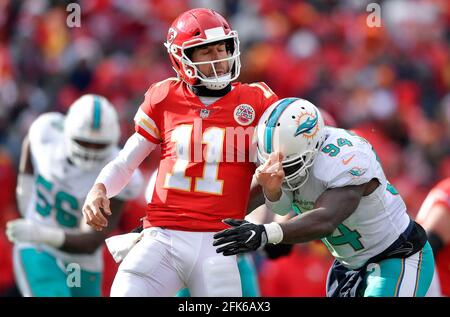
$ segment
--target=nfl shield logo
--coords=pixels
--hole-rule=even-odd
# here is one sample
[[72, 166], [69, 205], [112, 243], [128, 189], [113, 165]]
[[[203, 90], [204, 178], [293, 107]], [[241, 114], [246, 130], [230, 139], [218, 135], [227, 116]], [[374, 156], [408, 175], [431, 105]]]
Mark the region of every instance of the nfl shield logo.
[[209, 115], [210, 111], [207, 109], [201, 109], [200, 112], [200, 116], [202, 119], [206, 119]]

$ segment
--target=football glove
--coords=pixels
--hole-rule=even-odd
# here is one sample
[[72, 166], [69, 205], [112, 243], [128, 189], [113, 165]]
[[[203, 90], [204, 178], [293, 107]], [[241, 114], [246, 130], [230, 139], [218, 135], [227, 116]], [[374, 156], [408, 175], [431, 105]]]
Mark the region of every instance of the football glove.
[[216, 249], [216, 253], [222, 253], [226, 256], [258, 250], [266, 245], [267, 241], [267, 234], [264, 225], [259, 225], [251, 223], [245, 220], [231, 219], [229, 218], [222, 221], [233, 228], [226, 229], [219, 232], [214, 235], [214, 239], [213, 246], [222, 246]]
[[65, 234], [63, 230], [58, 228], [49, 227], [35, 223], [27, 219], [20, 218], [14, 220], [8, 221], [6, 227], [6, 234], [9, 240], [14, 243], [23, 243], [27, 242], [34, 243], [43, 243], [51, 246], [56, 248], [60, 248], [64, 244], [65, 238]]

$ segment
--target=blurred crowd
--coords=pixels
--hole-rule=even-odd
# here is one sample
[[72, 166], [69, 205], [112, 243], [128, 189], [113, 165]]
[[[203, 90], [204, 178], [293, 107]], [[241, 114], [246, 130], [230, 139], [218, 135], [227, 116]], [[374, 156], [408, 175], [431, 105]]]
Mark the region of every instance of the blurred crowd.
[[[13, 284], [11, 257], [10, 246], [4, 234], [4, 225], [7, 220], [17, 217], [14, 194], [16, 172], [19, 161], [21, 142], [31, 123], [40, 113], [51, 111], [65, 112], [74, 100], [86, 92], [105, 95], [117, 108], [121, 118], [122, 142], [134, 131], [132, 119], [149, 85], [174, 75], [166, 52], [162, 44], [172, 21], [180, 13], [193, 7], [211, 7], [226, 16], [237, 31], [241, 42], [241, 82], [265, 81], [280, 97], [298, 96], [307, 99], [330, 113], [341, 127], [355, 130], [370, 141], [379, 155], [388, 178], [404, 198], [410, 214], [414, 217], [429, 189], [439, 180], [450, 176], [450, 0], [396, 0], [376, 1], [381, 6], [381, 27], [368, 27], [366, 5], [375, 1], [355, 0], [274, 1], [270, 0], [229, 0], [223, 1], [201, 0], [95, 0], [73, 1], [29, 0], [0, 0], [0, 189], [0, 251], [0, 293], [8, 294]], [[330, 258], [318, 245], [298, 246], [290, 257], [273, 261], [258, 262], [262, 295], [313, 296], [324, 295], [324, 281]], [[66, 6], [72, 2], [81, 5], [81, 27], [68, 27]], [[288, 287], [289, 281], [277, 291], [275, 281], [282, 284], [284, 274], [290, 273], [303, 263], [308, 263], [309, 270], [294, 271], [303, 282]], [[150, 164], [144, 164], [144, 169], [150, 170]], [[107, 269], [114, 271], [115, 265]]]

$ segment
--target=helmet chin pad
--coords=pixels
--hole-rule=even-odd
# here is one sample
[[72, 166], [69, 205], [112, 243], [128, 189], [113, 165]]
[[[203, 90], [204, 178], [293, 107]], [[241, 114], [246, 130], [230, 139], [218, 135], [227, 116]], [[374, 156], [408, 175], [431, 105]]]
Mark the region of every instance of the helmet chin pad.
[[231, 81], [231, 73], [229, 73], [219, 76], [212, 77], [206, 78], [200, 78], [200, 80], [198, 80], [202, 83], [198, 85], [204, 86], [208, 89], [213, 90], [220, 90], [225, 88]]

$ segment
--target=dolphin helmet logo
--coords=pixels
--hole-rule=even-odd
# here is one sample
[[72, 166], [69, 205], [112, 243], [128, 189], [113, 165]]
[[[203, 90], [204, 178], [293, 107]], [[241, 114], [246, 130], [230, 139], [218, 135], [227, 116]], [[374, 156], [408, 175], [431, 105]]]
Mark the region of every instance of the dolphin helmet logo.
[[[313, 115], [309, 113], [302, 113], [299, 117], [299, 122], [303, 116], [308, 115], [307, 119], [300, 124], [299, 125], [296, 130], [294, 136], [297, 136], [301, 134], [306, 134], [305, 137], [312, 137], [316, 133], [318, 128], [317, 124], [318, 120], [318, 114], [316, 110], [315, 111], [315, 116], [311, 116]], [[312, 133], [312, 136], [308, 135]]]

